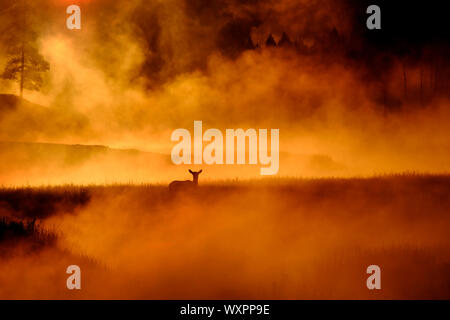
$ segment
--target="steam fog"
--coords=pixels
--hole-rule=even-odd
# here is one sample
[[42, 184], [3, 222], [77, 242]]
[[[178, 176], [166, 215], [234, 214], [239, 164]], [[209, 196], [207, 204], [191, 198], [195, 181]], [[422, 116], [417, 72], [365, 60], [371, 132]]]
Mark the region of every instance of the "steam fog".
[[[356, 13], [348, 1], [255, 1], [247, 4], [236, 1], [80, 1], [82, 12], [82, 31], [70, 31], [65, 28], [65, 1], [40, 1], [32, 5], [42, 9], [33, 19], [38, 36], [37, 41], [40, 52], [51, 66], [44, 88], [39, 92], [25, 90], [25, 99], [45, 107], [43, 112], [38, 105], [1, 112], [0, 140], [11, 141], [104, 145], [116, 148], [131, 148], [168, 155], [174, 144], [170, 140], [170, 133], [177, 128], [192, 130], [194, 120], [202, 120], [206, 128], [280, 128], [280, 176], [348, 176], [410, 171], [438, 173], [449, 171], [449, 145], [447, 123], [449, 118], [448, 95], [448, 64], [444, 58], [447, 49], [438, 43], [420, 44], [415, 54], [389, 53], [366, 42], [355, 20]], [[27, 170], [19, 170], [14, 179], [3, 177], [4, 184], [71, 182], [72, 176], [80, 177], [74, 182], [103, 183], [104, 177], [124, 182], [128, 180], [146, 182], [169, 180], [173, 171], [178, 175], [186, 172], [164, 160], [166, 176], [157, 176], [152, 172], [135, 174], [130, 166], [118, 163], [101, 178], [89, 179], [88, 169], [64, 170], [68, 175], [60, 179], [50, 174], [26, 180]], [[243, 174], [239, 168], [211, 169], [211, 179], [236, 178]], [[265, 43], [269, 33], [279, 43], [284, 31], [291, 42], [269, 48]], [[17, 93], [17, 85], [3, 80], [2, 92]], [[97, 158], [83, 164], [84, 168], [95, 166]], [[244, 177], [256, 177], [251, 171]], [[11, 1], [1, 1], [5, 7]], [[36, 165], [30, 160], [29, 167]]]
[[[448, 298], [449, 206], [450, 138], [448, 39], [438, 32], [428, 39], [406, 33], [368, 33], [365, 27], [365, 8], [353, 0], [216, 0], [25, 0], [26, 10], [17, 10], [18, 0], [0, 0], [0, 69], [2, 73], [17, 45], [17, 35], [27, 34], [27, 41], [51, 66], [39, 91], [24, 90], [24, 99], [20, 99], [18, 82], [0, 79], [0, 187], [0, 246], [0, 298], [248, 298], [309, 298]], [[170, 159], [172, 131], [182, 127], [192, 132], [195, 119], [202, 121], [204, 129], [280, 129], [280, 162], [278, 175], [268, 180], [260, 179], [260, 165], [175, 166]], [[383, 281], [391, 284], [378, 296], [369, 295], [366, 288], [364, 268], [375, 261], [383, 267]], [[168, 193], [167, 182], [191, 178], [187, 169], [203, 170], [196, 192], [173, 196]], [[66, 266], [79, 263], [83, 273], [82, 292], [66, 291]], [[70, 4], [81, 5], [82, 30], [66, 30], [65, 9]], [[12, 229], [21, 235], [19, 240], [10, 235]], [[396, 176], [404, 172], [414, 172], [420, 175]], [[287, 179], [305, 176], [314, 180]], [[389, 14], [383, 21], [389, 30]], [[375, 175], [379, 177], [367, 179], [354, 178]], [[44, 185], [58, 185], [47, 188], [32, 188]], [[418, 27], [405, 28], [414, 33]]]

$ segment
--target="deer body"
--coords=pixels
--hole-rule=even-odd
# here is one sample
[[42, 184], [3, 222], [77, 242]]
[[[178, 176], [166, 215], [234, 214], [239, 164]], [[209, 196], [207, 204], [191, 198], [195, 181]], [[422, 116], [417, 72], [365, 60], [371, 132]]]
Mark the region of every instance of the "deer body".
[[194, 172], [190, 170], [189, 171], [193, 176], [193, 180], [176, 181], [172, 181], [169, 185], [169, 190], [170, 192], [174, 192], [182, 190], [188, 190], [194, 188], [198, 186], [198, 177], [202, 170], [195, 172]]

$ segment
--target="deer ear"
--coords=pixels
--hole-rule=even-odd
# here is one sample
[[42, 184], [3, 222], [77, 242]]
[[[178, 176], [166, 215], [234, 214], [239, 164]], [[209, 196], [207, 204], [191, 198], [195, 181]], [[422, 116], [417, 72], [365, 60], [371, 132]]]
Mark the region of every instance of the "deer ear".
[[191, 169], [190, 168], [189, 171], [192, 175], [193, 173]]
[[199, 175], [202, 171], [202, 168], [199, 172], [198, 170]]

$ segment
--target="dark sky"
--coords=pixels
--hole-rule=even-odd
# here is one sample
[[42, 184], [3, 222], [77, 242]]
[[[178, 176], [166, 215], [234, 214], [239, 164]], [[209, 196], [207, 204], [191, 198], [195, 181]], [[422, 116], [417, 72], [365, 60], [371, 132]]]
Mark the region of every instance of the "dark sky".
[[[381, 47], [402, 43], [406, 43], [413, 46], [419, 46], [433, 44], [448, 44], [450, 27], [448, 24], [449, 18], [448, 1], [431, 0], [427, 1], [394, 0], [348, 0], [348, 5], [354, 9], [354, 27], [355, 32], [359, 33], [370, 42]], [[381, 8], [382, 22], [382, 29], [375, 32], [367, 29], [365, 26], [367, 15], [364, 10], [371, 4], [376, 4]]]

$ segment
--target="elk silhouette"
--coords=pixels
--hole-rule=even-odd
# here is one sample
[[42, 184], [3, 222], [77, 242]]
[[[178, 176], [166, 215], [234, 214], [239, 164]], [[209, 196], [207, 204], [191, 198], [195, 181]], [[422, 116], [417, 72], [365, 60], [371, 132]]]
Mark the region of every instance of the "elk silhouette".
[[175, 192], [181, 190], [194, 188], [198, 186], [198, 177], [202, 171], [202, 170], [195, 172], [191, 170], [188, 171], [193, 175], [193, 180], [177, 181], [172, 181], [169, 185], [169, 191], [171, 192]]

